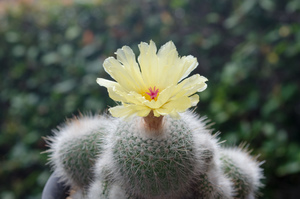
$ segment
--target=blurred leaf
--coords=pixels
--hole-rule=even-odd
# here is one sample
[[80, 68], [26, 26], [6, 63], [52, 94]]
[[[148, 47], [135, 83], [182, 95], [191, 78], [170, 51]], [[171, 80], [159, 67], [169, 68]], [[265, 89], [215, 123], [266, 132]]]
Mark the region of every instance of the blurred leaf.
[[53, 91], [54, 92], [61, 93], [65, 93], [71, 91], [74, 87], [75, 89], [76, 84], [75, 80], [71, 79], [67, 80], [66, 80], [55, 85], [54, 84]]
[[66, 39], [71, 40], [72, 40], [79, 36], [80, 32], [81, 32], [79, 27], [77, 26], [73, 26], [69, 27], [66, 31], [65, 35]]
[[274, 10], [274, 8], [275, 6], [273, 1], [271, 0], [262, 0], [258, 1], [258, 2], [262, 8], [264, 8], [266, 10], [270, 11]]
[[68, 57], [68, 56], [72, 55], [73, 51], [72, 46], [68, 44], [64, 44], [58, 47], [60, 48], [58, 50], [62, 56]]
[[59, 60], [59, 55], [55, 52], [50, 52], [48, 53], [42, 57], [42, 62], [46, 65], [50, 65], [58, 62]]
[[14, 43], [18, 41], [20, 37], [18, 33], [17, 32], [9, 31], [5, 33], [6, 40], [7, 42]]
[[21, 45], [17, 45], [16, 47], [15, 45], [12, 51], [12, 52], [15, 57], [19, 57], [24, 55], [25, 53], [25, 47]]
[[287, 11], [290, 12], [294, 12], [300, 9], [300, 2], [297, 0], [292, 0], [288, 2], [286, 8]]

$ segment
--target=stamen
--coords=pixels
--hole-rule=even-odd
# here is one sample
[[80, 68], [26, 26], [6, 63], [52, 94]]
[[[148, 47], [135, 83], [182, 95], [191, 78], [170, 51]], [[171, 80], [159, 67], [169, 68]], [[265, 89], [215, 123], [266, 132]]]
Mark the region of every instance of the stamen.
[[153, 91], [151, 87], [148, 88], [150, 92], [146, 92], [146, 94], [147, 94], [152, 98], [150, 99], [154, 99], [158, 96], [159, 90], [158, 88], [157, 90], [155, 85], [153, 89]]

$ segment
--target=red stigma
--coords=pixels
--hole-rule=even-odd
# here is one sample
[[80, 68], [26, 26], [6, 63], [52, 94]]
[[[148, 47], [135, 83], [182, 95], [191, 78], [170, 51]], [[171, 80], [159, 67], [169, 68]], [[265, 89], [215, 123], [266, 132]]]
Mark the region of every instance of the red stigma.
[[159, 90], [158, 88], [157, 90], [155, 85], [153, 89], [153, 91], [151, 87], [148, 88], [150, 92], [146, 92], [146, 94], [147, 94], [152, 98], [150, 99], [155, 99], [157, 97]]

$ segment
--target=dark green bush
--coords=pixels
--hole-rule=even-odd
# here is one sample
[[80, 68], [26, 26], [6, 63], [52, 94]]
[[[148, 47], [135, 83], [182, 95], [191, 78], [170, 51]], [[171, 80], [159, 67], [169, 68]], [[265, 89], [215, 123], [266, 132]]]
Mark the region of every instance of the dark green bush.
[[43, 187], [50, 173], [50, 168], [46, 164], [47, 155], [39, 153], [47, 149], [41, 136], [51, 135], [51, 130], [67, 118], [82, 112], [104, 112], [108, 105], [115, 105], [108, 97], [105, 89], [98, 86], [95, 81], [97, 77], [106, 76], [101, 65], [105, 58], [112, 55], [115, 50], [124, 45], [130, 45], [137, 53], [137, 44], [141, 41], [154, 40], [159, 46], [170, 40], [174, 41], [181, 55], [191, 54], [197, 57], [199, 62], [198, 72], [209, 79], [207, 90], [199, 95], [201, 99], [197, 110], [201, 115], [206, 115], [215, 122], [215, 129], [220, 130], [222, 139], [226, 139], [228, 145], [236, 145], [243, 141], [249, 143], [255, 154], [261, 153], [260, 160], [266, 160], [264, 166], [266, 188], [262, 190], [263, 198], [296, 198], [299, 193], [298, 188], [300, 181], [300, 148], [299, 144], [300, 104], [299, 81], [300, 69], [299, 63], [300, 55], [300, 3], [296, 0], [282, 1], [278, 0], [242, 1], [193, 0], [185, 1], [178, 0], [146, 1], [129, 0], [121, 1], [112, 0], [93, 4], [74, 3], [67, 6], [52, 4], [22, 4], [16, 9], [9, 9], [0, 18], [0, 116], [1, 120], [0, 149], [1, 154], [0, 165], [0, 198], [39, 198]]

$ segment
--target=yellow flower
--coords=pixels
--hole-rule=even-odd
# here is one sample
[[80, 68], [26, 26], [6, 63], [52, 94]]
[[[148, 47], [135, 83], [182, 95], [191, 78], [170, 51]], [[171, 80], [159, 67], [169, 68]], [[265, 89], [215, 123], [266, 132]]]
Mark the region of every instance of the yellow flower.
[[109, 95], [113, 100], [121, 102], [123, 104], [109, 109], [110, 113], [115, 117], [128, 117], [134, 115], [145, 117], [152, 111], [155, 117], [167, 115], [177, 118], [179, 117], [179, 112], [183, 112], [192, 106], [194, 106], [199, 102], [199, 97], [195, 92], [200, 92], [206, 89], [206, 78], [197, 74], [190, 77], [186, 78], [198, 65], [197, 59], [191, 55], [182, 57], [179, 57], [175, 46], [172, 41], [168, 42], [160, 48], [158, 52], [154, 42], [150, 40], [150, 45], [142, 41], [139, 45], [140, 54], [138, 58], [138, 64], [136, 61], [135, 55], [130, 47], [126, 46], [116, 51], [117, 59], [111, 57], [107, 58], [103, 64], [105, 70], [116, 82], [97, 77], [98, 84], [107, 88]]

